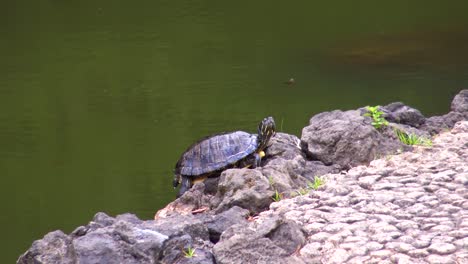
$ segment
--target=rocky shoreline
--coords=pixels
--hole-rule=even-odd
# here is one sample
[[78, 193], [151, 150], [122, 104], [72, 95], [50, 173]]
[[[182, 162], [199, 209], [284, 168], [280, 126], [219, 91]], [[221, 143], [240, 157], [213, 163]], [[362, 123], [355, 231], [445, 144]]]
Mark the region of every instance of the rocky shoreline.
[[[373, 128], [370, 117], [364, 116], [366, 109], [325, 112], [311, 118], [309, 126], [304, 127], [301, 138], [279, 132], [272, 140], [261, 168], [253, 169], [228, 169], [217, 178], [195, 184], [192, 189], [157, 213], [154, 220], [142, 221], [130, 213], [112, 217], [98, 212], [89, 224], [79, 227], [68, 235], [59, 230], [50, 233], [33, 243], [30, 249], [20, 256], [17, 263], [468, 263], [468, 90], [462, 90], [452, 101], [450, 112], [445, 115], [426, 118], [417, 110], [401, 103], [393, 103], [381, 108], [390, 124], [380, 129]], [[433, 136], [431, 147], [409, 146], [401, 143], [395, 134], [395, 129], [426, 138]], [[311, 188], [311, 184], [319, 174], [324, 182], [323, 186]], [[187, 257], [189, 249], [195, 249], [193, 257]]]

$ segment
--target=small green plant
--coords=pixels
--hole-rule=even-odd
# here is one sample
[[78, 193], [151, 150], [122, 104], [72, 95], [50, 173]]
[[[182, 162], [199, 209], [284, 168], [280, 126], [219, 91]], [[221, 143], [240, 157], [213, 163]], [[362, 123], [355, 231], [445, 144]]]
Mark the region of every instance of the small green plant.
[[315, 176], [314, 178], [314, 182], [312, 183], [313, 182], [308, 182], [308, 188], [315, 190], [316, 190], [325, 184], [325, 180], [321, 177]]
[[429, 147], [432, 146], [432, 141], [428, 138], [417, 136], [416, 134], [410, 133], [409, 134], [399, 129], [395, 129], [395, 132], [399, 140], [403, 143], [407, 145], [418, 145], [425, 146]]
[[185, 252], [185, 250], [183, 251], [185, 258], [191, 258], [195, 256], [196, 256], [195, 253], [195, 251], [196, 249], [189, 246]]
[[278, 202], [282, 200], [283, 196], [283, 195], [276, 190], [275, 189], [275, 193], [272, 198], [275, 202]]
[[379, 129], [383, 126], [387, 126], [388, 125], [388, 121], [382, 116], [383, 114], [383, 112], [379, 110], [379, 106], [367, 106], [366, 108], [368, 112], [364, 114], [364, 116], [368, 116], [372, 118], [373, 120], [371, 124], [375, 127], [373, 128]]
[[268, 177], [269, 185], [273, 187], [275, 185], [275, 181], [272, 176], [270, 176]]
[[309, 193], [309, 189], [305, 188], [300, 188], [302, 189], [296, 190], [295, 194], [299, 195], [300, 196], [307, 195]]

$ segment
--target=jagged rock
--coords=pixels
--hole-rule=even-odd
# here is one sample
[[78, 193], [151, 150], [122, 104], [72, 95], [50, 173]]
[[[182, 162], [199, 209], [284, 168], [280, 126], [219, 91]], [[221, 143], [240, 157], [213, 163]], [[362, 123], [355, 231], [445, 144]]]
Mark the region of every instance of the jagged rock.
[[468, 89], [466, 89], [461, 91], [453, 98], [451, 105], [451, 111], [457, 112], [461, 113], [465, 115], [465, 118], [467, 118], [468, 110]]
[[74, 250], [71, 244], [72, 240], [65, 234], [62, 231], [59, 230], [48, 233], [43, 239], [35, 241], [29, 250], [19, 257], [17, 264], [42, 263], [60, 263], [69, 264], [76, 263], [76, 258]]
[[298, 174], [302, 175], [303, 176], [310, 181], [314, 181], [314, 177], [323, 175], [331, 173], [338, 173], [341, 169], [340, 165], [335, 164], [328, 166], [323, 163], [324, 162], [318, 161], [312, 161], [306, 160], [304, 166], [300, 167], [301, 169]]
[[[77, 227], [70, 235], [55, 231], [34, 242], [30, 249], [18, 258], [18, 263], [259, 263], [323, 263], [400, 262], [410, 263], [466, 260], [468, 202], [466, 193], [468, 149], [468, 121], [455, 123], [458, 119], [466, 119], [468, 90], [464, 90], [453, 99], [451, 112], [444, 116], [428, 118], [421, 124], [424, 117], [416, 110], [399, 103], [390, 104], [384, 108], [391, 124], [377, 131], [372, 127], [370, 118], [362, 116], [366, 110], [326, 112], [313, 117], [309, 126], [304, 128], [300, 146], [298, 137], [278, 132], [272, 139], [261, 167], [254, 169], [232, 169], [222, 172], [220, 177], [196, 184], [182, 196], [157, 213], [154, 221], [143, 221], [130, 213], [112, 217], [99, 212], [88, 225]], [[410, 133], [427, 136], [427, 131], [440, 131], [454, 126], [452, 130], [434, 137], [432, 148], [416, 147], [410, 152], [369, 161], [403, 147], [397, 140], [393, 129], [398, 128]], [[273, 202], [272, 197], [275, 190], [286, 193], [296, 191], [322, 173], [326, 184], [317, 190], [309, 189], [292, 199], [287, 195], [279, 202]], [[184, 254], [189, 248], [195, 249], [195, 255], [187, 259]], [[368, 162], [370, 166], [357, 166], [346, 172], [340, 169]]]
[[247, 224], [246, 218], [249, 214], [249, 211], [241, 208], [236, 205], [228, 210], [223, 212], [220, 214], [216, 215], [206, 222], [209, 232], [211, 242], [216, 243], [218, 242], [222, 233], [228, 228], [235, 224], [243, 224], [241, 223]]
[[432, 135], [438, 134], [438, 133], [449, 130], [459, 121], [468, 120], [468, 89], [466, 89], [461, 91], [456, 95], [452, 101], [451, 106], [451, 112], [441, 116], [435, 116], [427, 118], [425, 123], [419, 128], [428, 132]]
[[276, 263], [280, 260], [281, 263], [305, 263], [300, 259], [292, 255], [297, 248], [301, 247], [305, 241], [305, 237], [302, 231], [298, 225], [290, 222], [284, 222], [277, 218], [270, 218], [261, 223], [251, 223], [250, 228], [243, 225], [235, 225], [224, 232], [219, 243], [213, 247], [213, 253], [217, 263]]
[[284, 160], [290, 160], [294, 159], [298, 156], [304, 155], [300, 146], [300, 140], [297, 136], [279, 132], [277, 132], [270, 140], [269, 146], [266, 151], [265, 163], [269, 164], [268, 163], [270, 160], [280, 158]]
[[285, 250], [287, 253], [292, 254], [297, 251], [305, 244], [306, 240], [305, 233], [300, 226], [296, 223], [292, 221], [287, 220], [279, 225], [266, 236], [278, 246]]
[[272, 162], [267, 165], [261, 169], [262, 173], [268, 180], [271, 189], [280, 192], [285, 192], [293, 190], [307, 185], [307, 179], [300, 175], [301, 169], [300, 171], [301, 163], [305, 164], [304, 160], [300, 155], [296, 159], [292, 160], [286, 160], [279, 158]]
[[274, 188], [281, 192], [289, 191], [305, 187], [307, 181], [313, 181], [315, 176], [319, 176], [329, 173], [338, 172], [340, 168], [336, 165], [327, 166], [323, 162], [316, 160], [308, 160], [305, 153], [300, 146], [300, 139], [296, 136], [283, 133], [277, 133], [270, 141], [271, 145], [267, 148], [267, 155], [265, 163], [261, 172], [275, 183]]
[[100, 212], [87, 227], [81, 228], [82, 231], [73, 233], [68, 237], [60, 231], [56, 231], [48, 234], [41, 240], [36, 241], [30, 250], [20, 257], [18, 263], [116, 263], [156, 263], [163, 248], [164, 243], [168, 237], [150, 228], [146, 228], [141, 225], [143, 222], [134, 216], [127, 214], [113, 219]]
[[[160, 262], [164, 264], [181, 263], [189, 264], [193, 263], [214, 264], [214, 258], [212, 254], [210, 249], [212, 246], [208, 247], [204, 247], [202, 244], [200, 248], [194, 245], [194, 240], [188, 235], [184, 235], [182, 236], [176, 236], [170, 239], [165, 243], [165, 247], [163, 252], [163, 256]], [[194, 249], [195, 253], [193, 257], [189, 258], [186, 257], [184, 252], [188, 252], [189, 248]]]
[[204, 223], [200, 218], [195, 215], [173, 215], [173, 216], [161, 219], [154, 223], [152, 227], [153, 228], [168, 236], [181, 236], [187, 234], [194, 239], [209, 240], [209, 233], [208, 229]]
[[218, 191], [216, 195], [218, 201], [222, 201], [216, 207], [216, 212], [220, 213], [234, 206], [238, 206], [248, 210], [251, 212], [259, 212], [266, 209], [272, 201], [273, 191], [268, 181], [267, 177], [264, 176], [261, 171], [254, 169], [230, 169], [225, 171], [221, 174], [218, 187]]
[[190, 235], [184, 235], [180, 236], [174, 236], [167, 240], [165, 244], [165, 246], [162, 253], [163, 256], [161, 260], [162, 263], [176, 263], [176, 261], [183, 258], [184, 256], [183, 250], [188, 250], [188, 246], [189, 247], [193, 248], [193, 240]]
[[468, 122], [457, 122], [459, 123], [455, 124], [452, 130], [453, 135], [454, 134], [463, 133], [468, 133]]
[[[371, 121], [369, 117], [362, 116], [361, 111], [356, 110], [344, 111], [336, 110], [336, 111], [320, 113], [311, 118], [310, 125], [303, 129], [301, 139], [302, 145], [312, 159], [320, 160], [326, 165], [336, 164], [343, 168], [348, 169], [354, 166], [368, 163], [377, 157], [395, 153], [405, 146], [396, 139], [397, 138], [385, 136], [380, 132], [370, 125]], [[381, 129], [389, 129], [387, 126]]]
[[155, 220], [156, 220], [173, 216], [184, 215], [191, 215], [193, 211], [198, 209], [205, 208], [211, 208], [212, 199], [212, 195], [205, 195], [205, 185], [202, 181], [201, 183], [197, 183], [180, 197], [167, 205], [166, 207], [158, 211], [155, 215]]
[[[214, 264], [216, 263], [213, 255], [210, 251], [211, 250], [203, 249], [195, 249], [195, 252], [193, 257], [189, 258], [185, 257], [180, 259], [176, 262], [175, 263], [180, 264]], [[175, 262], [165, 262], [168, 264], [174, 263]]]
[[[214, 263], [214, 259], [211, 253], [211, 249], [214, 243], [218, 242], [221, 233], [232, 225], [247, 222], [246, 218], [250, 211], [235, 206], [217, 215], [210, 214], [178, 215], [173, 212], [171, 215], [164, 218], [159, 218], [157, 222], [152, 227], [171, 237], [165, 246], [162, 256], [162, 263]], [[191, 258], [185, 258], [182, 249], [187, 250], [188, 247], [195, 248], [195, 256]]]
[[[236, 236], [240, 236], [238, 243], [245, 233], [255, 237], [270, 232], [272, 223], [292, 221], [299, 224], [305, 231], [305, 243], [297, 256], [307, 263], [359, 263], [363, 262], [382, 263], [450, 263], [463, 262], [466, 258], [466, 243], [468, 236], [466, 231], [468, 207], [466, 181], [468, 170], [468, 121], [457, 122], [451, 131], [443, 133], [434, 138], [432, 147], [416, 147], [412, 151], [372, 161], [369, 166], [357, 166], [344, 174], [328, 174], [323, 177], [326, 183], [320, 191], [312, 191], [306, 196], [301, 196], [276, 202], [270, 205], [270, 210], [260, 213], [255, 222], [246, 227], [234, 226], [222, 234], [220, 242], [237, 248]], [[350, 190], [337, 192], [337, 186]], [[249, 254], [246, 249], [242, 249], [244, 254]], [[237, 259], [237, 255], [230, 255], [233, 259]], [[214, 251], [216, 259], [219, 252]]]
[[385, 113], [384, 118], [390, 122], [408, 125], [416, 128], [424, 124], [426, 119], [419, 110], [415, 109], [404, 104], [400, 102], [395, 102], [382, 107], [383, 112]]
[[466, 119], [462, 113], [456, 112], [448, 112], [450, 113], [440, 116], [435, 116], [427, 118], [425, 124], [419, 128], [428, 132], [432, 135], [434, 135], [450, 129], [459, 121]]

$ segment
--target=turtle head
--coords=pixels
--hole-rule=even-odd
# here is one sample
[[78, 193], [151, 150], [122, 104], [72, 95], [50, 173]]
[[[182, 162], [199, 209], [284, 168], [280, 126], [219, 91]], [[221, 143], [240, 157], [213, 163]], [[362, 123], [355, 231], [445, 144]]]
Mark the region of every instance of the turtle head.
[[276, 128], [275, 127], [275, 122], [273, 118], [271, 117], [265, 117], [260, 123], [258, 127], [258, 136], [259, 150], [261, 150], [265, 149], [270, 139], [275, 133]]

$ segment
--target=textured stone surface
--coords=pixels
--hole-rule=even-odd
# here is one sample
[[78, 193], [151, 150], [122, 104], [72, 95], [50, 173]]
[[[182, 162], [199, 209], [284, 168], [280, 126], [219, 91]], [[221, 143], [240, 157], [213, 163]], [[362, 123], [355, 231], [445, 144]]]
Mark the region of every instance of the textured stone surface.
[[46, 235], [43, 239], [35, 241], [32, 245], [30, 249], [20, 257], [17, 263], [21, 264], [32, 263], [58, 263], [71, 264], [76, 262], [73, 258], [74, 253], [71, 245], [72, 241], [68, 236], [61, 231], [57, 230]]
[[[424, 119], [417, 111], [398, 103], [389, 105], [387, 111], [395, 124], [411, 131], [446, 131], [434, 138], [432, 147], [415, 147], [411, 151], [371, 160], [382, 146], [376, 146], [366, 138], [360, 139], [345, 129], [354, 128], [363, 136], [392, 137], [385, 131], [372, 131], [369, 121], [356, 111], [327, 113], [321, 116], [331, 124], [345, 125], [336, 131], [328, 130], [331, 141], [318, 144], [315, 151], [307, 143], [307, 154], [299, 146], [299, 138], [279, 132], [274, 138], [261, 167], [256, 169], [235, 169], [224, 171], [221, 176], [196, 184], [182, 196], [157, 213], [154, 221], [142, 221], [130, 213], [113, 217], [99, 212], [89, 224], [77, 228], [69, 235], [55, 231], [34, 242], [29, 250], [19, 257], [18, 263], [468, 263], [468, 121], [454, 122], [467, 119], [468, 90], [464, 90], [452, 101], [452, 111], [444, 116]], [[317, 173], [330, 173], [323, 176], [326, 184], [315, 190], [307, 186]], [[367, 166], [358, 166], [342, 172], [337, 169], [366, 160]], [[196, 249], [194, 258], [184, 258], [184, 252], [190, 248]], [[272, 196], [275, 190], [282, 194], [282, 201], [273, 202]], [[356, 142], [364, 144], [364, 148], [348, 147]], [[325, 153], [322, 162], [313, 158]], [[333, 149], [321, 149], [330, 143]], [[332, 163], [342, 161], [341, 165]]]
[[449, 129], [453, 128], [454, 124], [460, 121], [464, 120], [468, 120], [468, 89], [466, 89], [461, 91], [456, 95], [452, 101], [451, 106], [451, 111], [445, 115], [439, 116], [434, 116], [426, 119], [426, 121], [420, 128], [432, 134], [436, 134]]
[[[305, 127], [302, 131], [301, 142], [303, 147], [311, 158], [319, 160], [327, 165], [336, 164], [347, 169], [362, 164], [367, 164], [377, 156], [382, 156], [395, 153], [404, 146], [394, 137], [385, 136], [370, 125], [371, 121], [370, 117], [362, 116], [362, 111], [356, 110], [344, 111], [335, 110], [335, 111], [320, 113], [311, 118], [309, 126]], [[390, 129], [386, 127], [383, 129]]]
[[[294, 221], [305, 228], [306, 242], [296, 256], [309, 263], [467, 263], [468, 249], [468, 209], [464, 207], [468, 200], [468, 186], [465, 178], [468, 171], [468, 120], [455, 125], [452, 132], [445, 132], [434, 138], [433, 147], [416, 147], [413, 152], [408, 152], [374, 161], [368, 166], [355, 167], [346, 174], [331, 174], [325, 175], [326, 186], [319, 191], [310, 192], [308, 196], [284, 200], [272, 203], [269, 211], [262, 212], [254, 223], [250, 223], [248, 229], [256, 232], [258, 224], [271, 219], [280, 219], [280, 221]], [[352, 191], [344, 192], [339, 196], [336, 192], [337, 186], [352, 186]], [[422, 173], [417, 172], [425, 168], [432, 168]], [[234, 242], [228, 237], [227, 241]]]
[[384, 114], [385, 119], [391, 122], [408, 125], [412, 126], [417, 127], [425, 123], [425, 118], [419, 110], [407, 106], [400, 102], [396, 102], [385, 106], [383, 108], [385, 115]]

